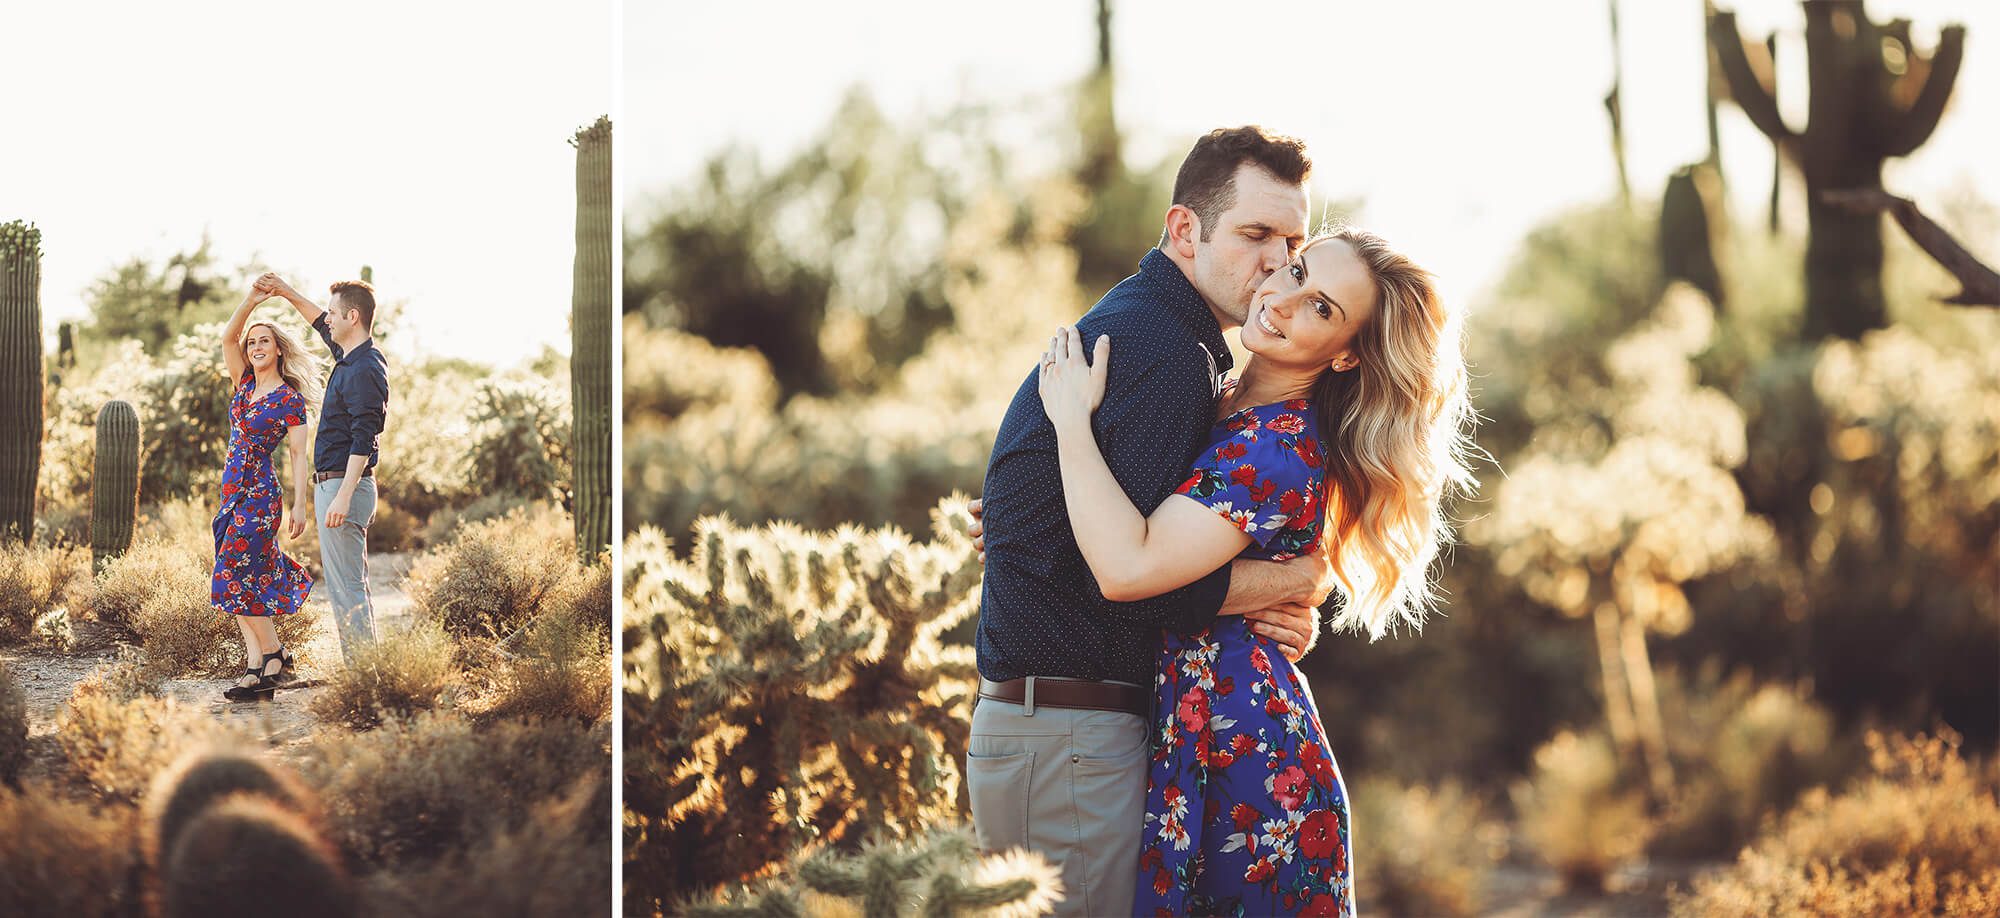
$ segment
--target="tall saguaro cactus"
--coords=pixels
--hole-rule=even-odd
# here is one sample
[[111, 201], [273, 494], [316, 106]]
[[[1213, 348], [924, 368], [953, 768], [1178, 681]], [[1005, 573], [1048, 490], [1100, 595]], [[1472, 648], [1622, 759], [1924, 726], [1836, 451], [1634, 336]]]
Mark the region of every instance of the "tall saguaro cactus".
[[0, 427], [0, 539], [15, 538], [24, 541], [31, 537], [44, 422], [42, 334], [39, 299], [40, 269], [40, 231], [31, 224], [15, 221], [0, 225], [0, 417], [6, 420]]
[[1884, 161], [1912, 153], [1931, 136], [1945, 108], [1963, 60], [1965, 31], [1961, 25], [1946, 26], [1931, 54], [1918, 53], [1910, 38], [1910, 22], [1903, 18], [1880, 24], [1868, 20], [1862, 0], [1804, 0], [1809, 98], [1807, 127], [1797, 132], [1785, 123], [1777, 107], [1771, 58], [1763, 43], [1743, 40], [1732, 12], [1716, 12], [1708, 32], [1732, 98], [1757, 128], [1773, 140], [1781, 155], [1801, 168], [1806, 181], [1810, 230], [1806, 261], [1806, 311], [1804, 335], [1809, 341], [1831, 336], [1853, 338], [1887, 323], [1882, 283], [1883, 246], [1880, 215], [1851, 213], [1823, 199], [1823, 191], [1880, 188]]
[[140, 431], [136, 412], [129, 403], [114, 400], [103, 405], [96, 422], [96, 447], [92, 484], [91, 538], [93, 569], [101, 571], [105, 564], [125, 552], [133, 538], [138, 486]]
[[571, 328], [573, 336], [571, 364], [573, 427], [574, 519], [578, 552], [588, 564], [609, 546], [611, 523], [612, 352], [612, 277], [613, 225], [612, 132], [609, 117], [600, 117], [594, 124], [577, 132], [571, 143], [576, 147], [576, 216]]

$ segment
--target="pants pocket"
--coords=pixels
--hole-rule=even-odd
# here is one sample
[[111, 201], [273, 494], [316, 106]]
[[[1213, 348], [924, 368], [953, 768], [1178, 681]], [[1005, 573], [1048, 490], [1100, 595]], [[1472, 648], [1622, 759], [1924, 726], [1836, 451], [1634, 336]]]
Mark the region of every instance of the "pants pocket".
[[1071, 765], [1073, 802], [1078, 816], [1078, 850], [1082, 861], [1076, 874], [1065, 878], [1080, 881], [1081, 889], [1070, 894], [1083, 896], [1086, 914], [1131, 914], [1144, 829], [1148, 754], [1142, 734], [1136, 745], [1114, 754], [1097, 756], [1080, 755]]
[[968, 792], [976, 834], [982, 848], [989, 851], [1029, 846], [1029, 814], [1035, 753], [1030, 751], [998, 755], [969, 754], [967, 760]]

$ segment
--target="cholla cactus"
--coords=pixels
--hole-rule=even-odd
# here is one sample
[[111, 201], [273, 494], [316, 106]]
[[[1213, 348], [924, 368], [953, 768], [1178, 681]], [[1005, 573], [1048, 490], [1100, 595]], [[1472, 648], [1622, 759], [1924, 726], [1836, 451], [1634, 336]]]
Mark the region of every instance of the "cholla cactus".
[[625, 638], [628, 864], [628, 910], [658, 910], [670, 899], [756, 874], [805, 846], [874, 836], [905, 839], [934, 824], [960, 821], [968, 810], [960, 773], [977, 676], [970, 647], [942, 645], [938, 637], [975, 611], [980, 570], [964, 530], [969, 521], [963, 496], [953, 495], [933, 510], [934, 541], [917, 543], [895, 529], [808, 534], [786, 523], [746, 531], [719, 517], [697, 522], [692, 561], [676, 560], [658, 530], [643, 530], [628, 541]]
[[891, 916], [988, 916], [992, 917], [1045, 915], [1063, 893], [1058, 870], [1037, 853], [1018, 850], [982, 856], [970, 832], [960, 828], [936, 832], [911, 842], [874, 844], [853, 856], [822, 850], [795, 859], [780, 875], [753, 888], [739, 888], [687, 906], [680, 912], [692, 918], [721, 918], [847, 914], [884, 918]]

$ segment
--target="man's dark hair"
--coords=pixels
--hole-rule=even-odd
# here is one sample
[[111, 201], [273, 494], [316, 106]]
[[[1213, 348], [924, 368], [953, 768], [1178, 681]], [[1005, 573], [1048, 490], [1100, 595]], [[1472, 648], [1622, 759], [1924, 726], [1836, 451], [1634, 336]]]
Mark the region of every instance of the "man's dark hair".
[[336, 282], [330, 285], [330, 292], [335, 300], [334, 306], [343, 310], [352, 309], [360, 311], [362, 328], [371, 328], [376, 306], [372, 286], [366, 281], [352, 280]]
[[1301, 140], [1268, 132], [1256, 125], [1214, 130], [1197, 140], [1179, 168], [1176, 178], [1171, 203], [1188, 206], [1200, 220], [1200, 240], [1209, 241], [1220, 215], [1230, 209], [1236, 202], [1235, 175], [1240, 165], [1247, 162], [1255, 164], [1279, 180], [1294, 185], [1303, 185], [1310, 175], [1311, 164]]

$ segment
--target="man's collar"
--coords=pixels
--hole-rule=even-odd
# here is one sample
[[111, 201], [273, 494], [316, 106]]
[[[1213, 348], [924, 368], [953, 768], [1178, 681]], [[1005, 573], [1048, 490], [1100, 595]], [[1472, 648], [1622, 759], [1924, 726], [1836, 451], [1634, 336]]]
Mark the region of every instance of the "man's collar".
[[1160, 300], [1176, 318], [1180, 319], [1208, 354], [1218, 375], [1233, 368], [1233, 357], [1222, 329], [1212, 309], [1196, 289], [1178, 264], [1156, 247], [1147, 252], [1139, 264], [1139, 276], [1150, 282], [1162, 295]]
[[348, 364], [358, 354], [373, 347], [372, 335], [350, 348], [346, 348], [336, 362], [338, 364]]

